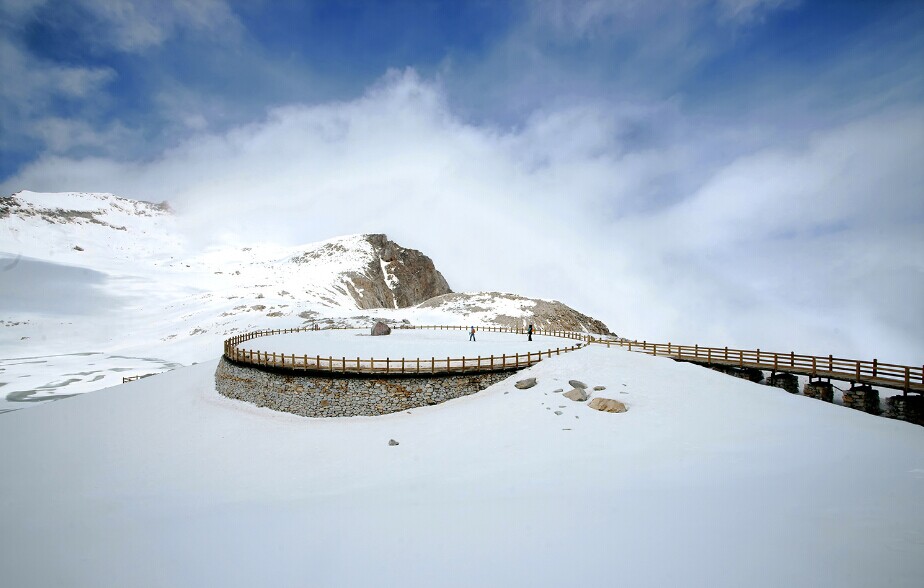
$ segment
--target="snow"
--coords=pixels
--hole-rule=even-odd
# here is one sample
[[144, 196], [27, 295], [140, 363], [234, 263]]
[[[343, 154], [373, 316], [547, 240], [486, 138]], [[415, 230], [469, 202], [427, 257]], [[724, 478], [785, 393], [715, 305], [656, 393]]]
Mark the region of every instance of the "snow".
[[[180, 218], [151, 205], [106, 194], [68, 192], [56, 194], [21, 192], [14, 196], [26, 206], [55, 220], [52, 224], [40, 216], [11, 214], [0, 223], [0, 359], [0, 411], [36, 406], [37, 402], [23, 402], [9, 398], [51, 399], [91, 391], [120, 382], [119, 369], [128, 374], [149, 373], [208, 360], [220, 352], [224, 338], [252, 330], [300, 327], [327, 320], [341, 326], [370, 326], [375, 318], [426, 324], [490, 324], [500, 315], [527, 317], [532, 301], [484, 293], [473, 297], [481, 311], [471, 313], [464, 304], [425, 308], [360, 310], [344, 285], [344, 274], [367, 272], [370, 263], [377, 260], [392, 288], [396, 278], [363, 235], [349, 235], [294, 247], [240, 242], [201, 249], [183, 237]], [[101, 224], [79, 217], [70, 220], [52, 215], [56, 210], [92, 212]], [[97, 365], [79, 364], [90, 353]], [[33, 371], [21, 373], [27, 360]]]
[[[0, 564], [5, 585], [254, 586], [565, 586], [919, 586], [924, 573], [924, 493], [924, 428], [864, 414], [667, 359], [593, 346], [582, 351], [547, 359], [478, 394], [394, 415], [340, 419], [306, 419], [223, 398], [214, 391], [215, 360], [98, 392], [0, 416], [0, 519], [4, 520]], [[574, 378], [608, 388], [599, 394], [626, 402], [629, 412], [618, 415], [599, 413], [552, 392]], [[518, 391], [511, 383], [527, 375], [539, 378], [537, 387]]]

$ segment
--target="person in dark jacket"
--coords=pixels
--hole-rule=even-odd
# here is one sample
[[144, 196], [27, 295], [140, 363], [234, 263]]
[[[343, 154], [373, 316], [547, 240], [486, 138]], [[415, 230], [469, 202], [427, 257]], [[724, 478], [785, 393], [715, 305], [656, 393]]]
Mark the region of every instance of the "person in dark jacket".
[[475, 336], [476, 331], [474, 326], [471, 326], [469, 334], [470, 334], [470, 341], [476, 341]]
[[528, 327], [527, 334], [528, 332], [528, 340], [532, 342], [533, 326], [531, 323]]

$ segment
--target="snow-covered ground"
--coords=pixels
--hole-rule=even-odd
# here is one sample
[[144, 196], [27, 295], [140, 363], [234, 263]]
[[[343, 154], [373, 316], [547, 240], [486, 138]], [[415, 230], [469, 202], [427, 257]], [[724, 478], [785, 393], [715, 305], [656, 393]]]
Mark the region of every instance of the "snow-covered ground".
[[[183, 235], [182, 220], [161, 206], [129, 200], [109, 194], [79, 193], [46, 194], [24, 191], [14, 196], [21, 206], [5, 217], [0, 213], [0, 411], [32, 407], [46, 400], [87, 392], [120, 382], [121, 375], [149, 373], [209, 360], [221, 353], [222, 341], [231, 335], [261, 329], [293, 328], [315, 323], [366, 326], [377, 318], [421, 324], [490, 324], [500, 315], [524, 320], [531, 315], [535, 301], [485, 294], [473, 298], [474, 311], [458, 300], [436, 307], [360, 310], [348, 290], [344, 275], [363, 272], [375, 253], [363, 235], [351, 235], [293, 247], [233, 241], [229, 245], [202, 247]], [[382, 263], [386, 281], [393, 285], [396, 279]], [[81, 358], [96, 358], [82, 364]]]
[[[924, 570], [924, 428], [861, 413], [666, 359], [595, 346], [546, 360], [476, 395], [384, 417], [309, 420], [223, 398], [214, 391], [215, 360], [87, 395], [0, 415], [0, 521], [0, 578], [8, 586], [582, 586], [921, 586]], [[553, 392], [575, 378], [607, 389], [593, 394], [619, 399], [629, 407], [627, 414], [602, 414]], [[512, 383], [527, 375], [539, 378], [537, 387], [517, 391]]]

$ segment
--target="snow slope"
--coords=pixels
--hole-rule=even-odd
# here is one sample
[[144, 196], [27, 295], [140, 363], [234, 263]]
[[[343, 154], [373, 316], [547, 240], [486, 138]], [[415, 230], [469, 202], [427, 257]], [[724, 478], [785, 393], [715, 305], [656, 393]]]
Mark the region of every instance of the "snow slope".
[[[550, 359], [476, 395], [380, 418], [307, 419], [226, 399], [214, 392], [214, 361], [86, 395], [0, 416], [0, 520], [0, 568], [6, 586], [564, 586], [919, 586], [924, 573], [924, 428], [864, 414], [670, 360], [595, 346]], [[602, 394], [626, 402], [630, 412], [618, 415], [599, 413], [552, 392], [574, 377], [607, 388]], [[511, 384], [527, 374], [539, 378], [537, 387], [519, 391]]]
[[[311, 324], [368, 325], [376, 318], [432, 324], [509, 323], [510, 315], [526, 322], [536, 301], [520, 298], [515, 304], [502, 295], [474, 296], [477, 305], [454, 304], [431, 308], [393, 308], [398, 302], [419, 291], [449, 289], [427, 257], [389, 242], [382, 236], [352, 235], [294, 247], [245, 243], [201, 250], [185, 235], [181, 220], [166, 205], [132, 201], [109, 194], [79, 193], [44, 194], [25, 191], [0, 199], [0, 412], [118, 384], [123, 376], [145, 374], [208, 360], [219, 354], [223, 340], [232, 334], [259, 329], [286, 328]], [[367, 309], [375, 299], [390, 303], [388, 309]]]

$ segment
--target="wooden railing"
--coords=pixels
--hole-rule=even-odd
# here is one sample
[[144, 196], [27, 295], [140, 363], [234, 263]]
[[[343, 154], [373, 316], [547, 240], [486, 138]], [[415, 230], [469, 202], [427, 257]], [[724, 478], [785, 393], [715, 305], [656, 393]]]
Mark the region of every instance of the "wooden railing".
[[644, 353], [697, 363], [726, 365], [799, 374], [901, 389], [907, 392], [924, 392], [924, 367], [882, 363], [877, 360], [865, 361], [825, 356], [820, 356], [750, 350], [679, 345], [668, 343], [650, 343], [646, 341], [632, 341], [624, 339], [609, 339], [597, 338], [592, 342], [610, 347], [617, 346]]
[[131, 376], [123, 376], [122, 381], [123, 384], [129, 382], [144, 378], [155, 375], [154, 373], [150, 373], [146, 374]]
[[[532, 352], [472, 357], [420, 358], [362, 358], [288, 354], [240, 348], [240, 343], [260, 337], [318, 330], [310, 327], [255, 331], [232, 337], [224, 341], [224, 356], [231, 361], [258, 366], [297, 371], [318, 371], [336, 373], [407, 375], [445, 373], [471, 373], [519, 369], [531, 366], [546, 358], [577, 350], [583, 347], [582, 342], [571, 346]], [[561, 330], [535, 330], [533, 334], [559, 337], [587, 342], [595, 339], [593, 335]], [[468, 330], [467, 326], [439, 325], [401, 327], [397, 329]], [[501, 327], [476, 327], [476, 332], [502, 332], [526, 334], [526, 330]], [[330, 327], [323, 330], [352, 329], [352, 327]]]

